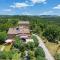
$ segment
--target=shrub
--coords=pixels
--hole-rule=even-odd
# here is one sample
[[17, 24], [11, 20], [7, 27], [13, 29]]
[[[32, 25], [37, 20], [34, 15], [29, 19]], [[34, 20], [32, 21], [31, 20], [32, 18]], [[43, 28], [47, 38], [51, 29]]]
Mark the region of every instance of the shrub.
[[12, 51], [7, 52], [3, 51], [5, 52], [0, 52], [0, 59], [2, 59], [6, 60], [4, 59], [9, 60], [7, 59], [11, 60], [15, 52], [16, 54], [15, 50], [14, 52]]
[[29, 51], [28, 53], [28, 57], [31, 59], [33, 59], [34, 55], [35, 56], [33, 51]]
[[24, 58], [25, 56], [25, 52], [21, 52], [21, 57]]
[[22, 40], [18, 37], [15, 37], [15, 40], [14, 47], [20, 49], [20, 45], [22, 44]]
[[6, 53], [4, 52], [0, 52], [0, 59], [6, 59]]
[[54, 42], [57, 40], [58, 36], [59, 35], [57, 30], [52, 28], [50, 28], [46, 29], [43, 33], [43, 37], [44, 36], [49, 40], [47, 41]]
[[46, 60], [45, 57], [37, 56], [36, 60]]
[[4, 30], [3, 32], [0, 32], [0, 43], [6, 42], [5, 41], [7, 38], [7, 34]]
[[23, 52], [26, 50], [26, 44], [24, 43], [23, 42], [20, 46], [20, 51]]
[[39, 45], [38, 39], [34, 36], [30, 37], [33, 39], [36, 47]]
[[45, 57], [45, 54], [42, 48], [41, 47], [37, 47], [35, 51], [35, 56], [37, 57], [38, 56]]
[[33, 50], [35, 46], [35, 43], [33, 42], [28, 42], [27, 44], [27, 48]]
[[56, 60], [60, 60], [60, 54], [56, 54], [55, 57]]

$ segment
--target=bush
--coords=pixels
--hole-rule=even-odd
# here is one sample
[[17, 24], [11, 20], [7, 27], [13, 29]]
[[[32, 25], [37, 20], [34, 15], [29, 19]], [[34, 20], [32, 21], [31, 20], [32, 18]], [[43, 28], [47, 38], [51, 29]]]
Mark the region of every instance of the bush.
[[6, 59], [6, 53], [4, 52], [0, 52], [0, 59]]
[[20, 46], [20, 51], [23, 52], [26, 50], [26, 44], [24, 43], [23, 42]]
[[33, 59], [34, 55], [35, 56], [33, 51], [29, 51], [28, 54], [29, 59]]
[[14, 47], [18, 49], [23, 52], [26, 50], [26, 44], [24, 43], [23, 42], [19, 37], [15, 37], [15, 40]]
[[46, 60], [45, 57], [37, 56], [36, 60]]
[[7, 34], [4, 30], [3, 32], [0, 32], [0, 43], [6, 42], [5, 41], [7, 38]]
[[42, 48], [41, 47], [37, 47], [35, 51], [35, 57], [39, 56], [44, 57], [45, 57], [45, 54]]
[[27, 48], [31, 50], [33, 50], [35, 46], [35, 43], [33, 42], [28, 42], [27, 44]]
[[22, 44], [22, 40], [18, 37], [15, 37], [15, 40], [14, 47], [20, 49], [20, 45]]
[[25, 52], [21, 52], [21, 57], [24, 58], [25, 56]]
[[56, 54], [55, 57], [56, 60], [60, 60], [60, 54]]
[[49, 40], [47, 41], [54, 42], [57, 40], [58, 36], [59, 35], [57, 30], [52, 28], [50, 28], [46, 29], [43, 33], [43, 37], [44, 36]]
[[33, 39], [36, 47], [39, 45], [38, 39], [34, 36], [30, 37]]
[[5, 52], [0, 52], [0, 59], [2, 59], [6, 60], [4, 59], [9, 60], [7, 59], [11, 60], [15, 52], [16, 54], [15, 50], [14, 52], [12, 51], [7, 52], [3, 51]]

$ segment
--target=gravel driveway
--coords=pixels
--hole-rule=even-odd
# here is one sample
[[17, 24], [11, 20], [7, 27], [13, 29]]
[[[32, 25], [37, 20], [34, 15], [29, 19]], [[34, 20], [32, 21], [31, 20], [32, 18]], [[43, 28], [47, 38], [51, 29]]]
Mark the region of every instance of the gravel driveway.
[[36, 38], [37, 36], [37, 38], [39, 41], [39, 46], [43, 48], [44, 52], [45, 52], [46, 60], [55, 60], [53, 56], [52, 56], [47, 48], [41, 38], [37, 35], [33, 34]]

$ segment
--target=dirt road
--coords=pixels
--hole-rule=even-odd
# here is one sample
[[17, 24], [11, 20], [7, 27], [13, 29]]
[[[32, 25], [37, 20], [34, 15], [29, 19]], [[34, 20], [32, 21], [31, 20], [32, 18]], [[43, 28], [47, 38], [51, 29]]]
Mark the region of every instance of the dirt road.
[[37, 35], [33, 34], [36, 38], [37, 36], [37, 38], [39, 41], [39, 46], [43, 48], [44, 52], [45, 52], [46, 60], [55, 60], [53, 56], [52, 56], [47, 48], [41, 38]]

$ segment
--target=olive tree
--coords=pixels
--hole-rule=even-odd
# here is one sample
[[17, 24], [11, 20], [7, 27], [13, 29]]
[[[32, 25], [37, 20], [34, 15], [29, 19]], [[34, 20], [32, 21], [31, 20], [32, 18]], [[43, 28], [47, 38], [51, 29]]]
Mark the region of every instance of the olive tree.
[[28, 42], [27, 44], [27, 48], [31, 50], [33, 50], [35, 46], [35, 43], [33, 42]]
[[16, 36], [15, 38], [14, 47], [20, 49], [20, 45], [22, 44], [22, 40], [18, 37]]
[[5, 42], [6, 38], [7, 40], [7, 34], [4, 30], [3, 32], [0, 32], [0, 43], [3, 42], [1, 43]]
[[56, 42], [56, 41], [58, 37], [58, 35], [59, 35], [57, 30], [52, 28], [48, 28], [43, 32], [43, 36], [45, 36], [46, 37], [48, 41], [52, 42]]
[[35, 51], [35, 56], [37, 57], [38, 56], [45, 57], [45, 54], [42, 48], [41, 47], [37, 47]]
[[29, 59], [34, 59], [32, 58], [36, 55], [34, 55], [34, 51], [28, 51], [28, 55]]
[[46, 60], [45, 57], [37, 56], [36, 60]]
[[59, 53], [55, 55], [55, 59], [58, 60], [60, 60], [60, 54]]
[[38, 47], [39, 43], [37, 38], [36, 37], [32, 35], [32, 37], [30, 37], [34, 40], [35, 46], [36, 47]]

